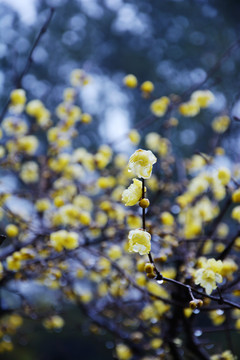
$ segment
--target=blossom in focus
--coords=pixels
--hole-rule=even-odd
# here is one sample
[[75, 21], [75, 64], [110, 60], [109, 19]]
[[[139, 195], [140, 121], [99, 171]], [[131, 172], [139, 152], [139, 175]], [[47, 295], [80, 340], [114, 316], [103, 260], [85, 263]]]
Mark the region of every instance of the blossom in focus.
[[221, 260], [216, 261], [215, 259], [211, 258], [210, 260], [209, 258], [205, 264], [203, 262], [202, 268], [197, 270], [195, 276], [195, 284], [199, 284], [204, 288], [205, 288], [207, 294], [210, 295], [213, 290], [217, 288], [216, 282], [217, 283], [221, 283], [222, 281], [222, 275], [220, 274], [222, 270], [223, 264]]
[[148, 179], [151, 177], [152, 169], [153, 164], [156, 163], [157, 160], [153, 153], [149, 150], [147, 150], [137, 149], [134, 154], [130, 157], [128, 165], [128, 171], [133, 173], [135, 175], [144, 179]]
[[144, 255], [149, 253], [151, 249], [151, 235], [147, 232], [141, 229], [135, 229], [137, 230], [132, 230], [129, 232], [128, 239], [128, 251], [131, 252], [137, 252], [141, 255]]
[[142, 195], [142, 183], [141, 181], [134, 178], [133, 181], [133, 182], [127, 189], [123, 191], [122, 198], [122, 200], [125, 204], [125, 206], [132, 206], [137, 204], [140, 199]]

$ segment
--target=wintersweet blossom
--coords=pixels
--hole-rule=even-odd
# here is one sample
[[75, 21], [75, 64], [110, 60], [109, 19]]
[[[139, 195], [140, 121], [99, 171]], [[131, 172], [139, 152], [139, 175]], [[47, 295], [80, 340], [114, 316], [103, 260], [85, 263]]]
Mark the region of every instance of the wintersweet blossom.
[[130, 157], [128, 165], [128, 171], [133, 173], [135, 175], [144, 179], [148, 179], [151, 177], [152, 169], [153, 164], [156, 163], [157, 160], [153, 153], [149, 150], [145, 150], [139, 149], [134, 152], [134, 154]]
[[212, 258], [207, 260], [207, 262], [202, 265], [202, 268], [197, 270], [195, 276], [195, 284], [199, 284], [203, 287], [205, 288], [207, 294], [210, 295], [213, 290], [217, 288], [216, 282], [217, 283], [221, 283], [222, 281], [221, 271], [222, 271], [223, 264], [221, 260], [216, 261], [216, 260]]
[[124, 77], [123, 81], [124, 85], [130, 88], [136, 88], [138, 84], [138, 81], [135, 75], [131, 74], [128, 74], [128, 75]]
[[125, 204], [125, 206], [132, 206], [137, 204], [140, 199], [142, 195], [142, 183], [141, 181], [134, 178], [133, 181], [133, 182], [127, 189], [123, 191], [122, 198], [122, 200]]
[[129, 347], [124, 344], [121, 343], [116, 346], [116, 353], [119, 360], [128, 360], [132, 357], [132, 353]]
[[164, 115], [165, 115], [166, 112], [169, 104], [170, 103], [170, 99], [168, 97], [164, 96], [160, 98], [155, 100], [152, 102], [150, 107], [151, 111], [155, 116], [160, 117]]
[[129, 232], [128, 239], [128, 251], [131, 252], [137, 252], [141, 255], [144, 255], [149, 253], [151, 249], [151, 235], [147, 232], [141, 229], [135, 229], [137, 230], [132, 230]]
[[212, 92], [208, 90], [198, 90], [194, 92], [193, 92], [191, 96], [191, 100], [196, 101], [201, 108], [205, 108], [209, 106], [214, 100], [214, 96]]

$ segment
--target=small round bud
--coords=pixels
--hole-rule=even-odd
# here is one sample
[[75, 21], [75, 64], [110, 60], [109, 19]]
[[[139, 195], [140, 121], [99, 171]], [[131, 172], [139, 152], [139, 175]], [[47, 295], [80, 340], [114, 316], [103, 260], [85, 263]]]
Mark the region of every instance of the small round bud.
[[194, 309], [199, 308], [203, 306], [203, 301], [199, 299], [195, 299], [189, 302], [189, 304], [190, 308], [194, 310]]
[[152, 82], [150, 81], [146, 81], [144, 82], [143, 82], [141, 86], [141, 90], [144, 92], [149, 93], [153, 92], [154, 88], [154, 86]]
[[194, 310], [195, 309], [197, 308], [197, 300], [195, 299], [189, 302], [189, 307]]
[[146, 198], [144, 198], [140, 200], [139, 205], [140, 207], [144, 208], [148, 208], [150, 204], [150, 201]]
[[137, 270], [140, 272], [144, 272], [145, 270], [145, 264], [144, 260], [138, 260], [137, 265]]
[[199, 308], [203, 306], [203, 301], [201, 299], [197, 299], [198, 304], [197, 305], [198, 309]]
[[131, 339], [132, 341], [136, 343], [140, 342], [142, 340], [143, 336], [144, 335], [140, 332], [134, 332], [133, 334], [132, 332]]
[[151, 263], [146, 263], [144, 268], [145, 272], [149, 274], [149, 273], [153, 273], [154, 271], [154, 265]]
[[123, 80], [124, 85], [130, 88], [136, 88], [138, 84], [138, 82], [136, 76], [132, 75], [134, 74], [130, 74], [126, 76], [125, 76]]
[[8, 237], [14, 237], [18, 235], [19, 231], [18, 227], [14, 224], [8, 224], [5, 229], [6, 233]]
[[157, 257], [156, 261], [162, 262], [166, 262], [167, 260], [167, 255], [165, 254], [161, 254]]
[[156, 273], [151, 272], [153, 273], [148, 273], [146, 274], [148, 278], [153, 279], [154, 279], [156, 275], [154, 274]]

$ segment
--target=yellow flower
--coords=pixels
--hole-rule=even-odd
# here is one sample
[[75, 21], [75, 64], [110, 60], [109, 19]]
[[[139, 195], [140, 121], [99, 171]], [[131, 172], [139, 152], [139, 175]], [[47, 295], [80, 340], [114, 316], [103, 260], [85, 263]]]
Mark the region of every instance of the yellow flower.
[[230, 124], [230, 119], [227, 115], [223, 115], [215, 118], [214, 119], [212, 123], [212, 127], [215, 132], [220, 133], [224, 133], [228, 128]]
[[155, 116], [159, 117], [163, 116], [166, 112], [167, 109], [170, 102], [169, 98], [165, 96], [162, 97], [153, 101], [150, 106], [151, 111]]
[[188, 101], [190, 102], [182, 103], [179, 107], [179, 112], [184, 116], [192, 117], [197, 115], [200, 111], [200, 107], [198, 103], [195, 101]]
[[26, 94], [25, 90], [21, 89], [16, 89], [12, 91], [10, 95], [11, 103], [11, 104], [15, 106], [16, 105], [24, 105], [26, 101]]
[[116, 245], [112, 245], [108, 250], [108, 255], [110, 259], [115, 260], [120, 258], [122, 254], [122, 252], [120, 246]]
[[133, 129], [129, 132], [128, 136], [131, 142], [136, 145], [139, 143], [141, 138], [139, 132], [137, 130]]
[[220, 181], [222, 185], [226, 185], [230, 182], [231, 178], [231, 173], [228, 168], [222, 167], [220, 169], [219, 167], [218, 174], [218, 178]]
[[134, 154], [130, 157], [128, 165], [128, 171], [133, 173], [135, 175], [144, 179], [148, 179], [151, 177], [152, 169], [153, 164], [156, 163], [157, 160], [153, 153], [150, 150], [146, 151], [148, 150], [137, 149]]
[[215, 326], [219, 326], [219, 325], [223, 324], [226, 319], [225, 314], [224, 316], [224, 311], [220, 310], [212, 310], [214, 311], [210, 311], [209, 316]]
[[151, 235], [147, 232], [143, 230], [139, 229], [135, 229], [137, 230], [132, 230], [129, 232], [128, 239], [128, 251], [131, 252], [137, 252], [141, 255], [144, 255], [149, 253], [151, 249]]
[[78, 235], [77, 233], [72, 231], [73, 232], [68, 232], [67, 236], [66, 237], [63, 242], [63, 246], [67, 249], [70, 250], [75, 249], [78, 245]]
[[28, 127], [25, 121], [20, 119], [17, 117], [6, 117], [3, 121], [2, 126], [5, 132], [8, 136], [14, 136], [18, 137], [22, 136], [26, 134], [28, 130]]
[[39, 177], [39, 168], [37, 163], [33, 161], [27, 161], [29, 162], [25, 162], [22, 166], [20, 174], [20, 178], [26, 183], [33, 183], [38, 181]]
[[91, 115], [87, 113], [83, 113], [81, 116], [81, 122], [86, 124], [91, 123], [92, 119], [92, 116]]
[[61, 230], [51, 233], [50, 238], [50, 242], [56, 251], [62, 251], [63, 249], [64, 248], [70, 250], [77, 248], [78, 244], [78, 234], [75, 232], [69, 232], [65, 230]]
[[236, 190], [235, 190], [232, 195], [232, 201], [235, 202], [240, 202], [240, 188]]
[[37, 211], [41, 212], [45, 211], [49, 209], [51, 205], [50, 201], [46, 198], [41, 198], [43, 199], [38, 199], [35, 204], [35, 206], [37, 210]]
[[161, 137], [158, 133], [154, 132], [151, 132], [147, 134], [145, 138], [146, 146], [150, 149], [156, 152], [157, 151], [158, 151], [161, 139]]
[[122, 200], [125, 204], [125, 206], [131, 206], [136, 205], [142, 196], [142, 182], [134, 178], [133, 180], [133, 184], [132, 184], [125, 190], [124, 191], [122, 195]]
[[138, 82], [136, 76], [132, 74], [128, 74], [130, 75], [125, 76], [123, 80], [124, 85], [130, 88], [136, 88], [138, 84]]
[[66, 88], [63, 93], [63, 98], [65, 102], [69, 102], [70, 103], [74, 101], [76, 94], [76, 92], [74, 88]]
[[118, 359], [121, 360], [128, 360], [132, 357], [132, 353], [129, 347], [128, 347], [124, 344], [118, 344], [116, 347], [116, 354]]
[[193, 92], [191, 96], [191, 100], [196, 101], [201, 108], [205, 108], [209, 106], [214, 100], [214, 96], [211, 91], [207, 90], [198, 90], [194, 92]]
[[103, 189], [112, 188], [115, 186], [116, 182], [115, 178], [112, 176], [109, 176], [105, 177], [99, 177], [97, 181], [97, 186], [98, 184], [99, 188]]
[[129, 215], [127, 218], [127, 224], [130, 229], [134, 229], [142, 227], [141, 226], [142, 220], [140, 216], [133, 215]]
[[18, 235], [19, 231], [18, 227], [14, 224], [8, 224], [5, 229], [6, 233], [8, 237], [14, 237]]
[[210, 295], [212, 291], [213, 290], [217, 288], [216, 282], [221, 283], [222, 281], [221, 271], [222, 271], [223, 264], [221, 260], [216, 261], [215, 259], [211, 258], [212, 259], [208, 259], [206, 263], [202, 264], [202, 268], [197, 270], [195, 276], [195, 284], [199, 284], [203, 287], [205, 288], [207, 294]]
[[153, 92], [154, 88], [154, 84], [150, 81], [147, 81], [143, 82], [141, 86], [141, 90], [146, 93], [150, 93]]
[[233, 208], [231, 215], [232, 218], [237, 221], [240, 222], [240, 206], [235, 206], [237, 207]]
[[212, 355], [210, 358], [210, 360], [237, 360], [237, 357], [233, 355], [231, 351], [229, 350], [224, 351], [222, 354]]
[[79, 86], [86, 85], [89, 83], [89, 78], [84, 71], [85, 70], [79, 69], [74, 69], [71, 73], [70, 75], [70, 79], [71, 85], [75, 87]]
[[6, 260], [6, 265], [8, 270], [13, 271], [18, 271], [21, 267], [21, 254], [18, 252], [16, 252], [11, 255], [13, 256], [8, 256]]
[[164, 225], [170, 226], [174, 224], [174, 218], [172, 214], [166, 211], [164, 211], [161, 215], [161, 220]]
[[47, 329], [61, 329], [64, 325], [64, 321], [61, 316], [55, 315], [49, 318], [44, 320], [43, 322], [43, 326]]
[[19, 151], [24, 152], [29, 155], [34, 155], [38, 147], [39, 143], [37, 137], [36, 137], [32, 135], [27, 135], [29, 136], [24, 136], [18, 139], [17, 143], [19, 150]]

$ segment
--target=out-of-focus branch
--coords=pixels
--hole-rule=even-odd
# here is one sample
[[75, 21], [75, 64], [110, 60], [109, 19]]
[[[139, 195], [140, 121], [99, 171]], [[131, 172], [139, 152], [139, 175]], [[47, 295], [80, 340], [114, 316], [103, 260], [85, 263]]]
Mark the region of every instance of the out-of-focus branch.
[[238, 230], [236, 234], [233, 236], [231, 240], [226, 247], [220, 254], [217, 258], [217, 260], [224, 260], [231, 250], [234, 244], [236, 239], [240, 234], [240, 230]]
[[[36, 48], [38, 45], [42, 37], [47, 30], [54, 13], [55, 9], [51, 7], [47, 18], [40, 30], [34, 42], [27, 58], [26, 61], [25, 65], [22, 71], [18, 76], [16, 80], [16, 88], [20, 88], [21, 86], [23, 77], [26, 75], [29, 70], [30, 67], [33, 62], [33, 53]], [[9, 97], [0, 115], [0, 122], [1, 122], [7, 110], [10, 103], [10, 97]]]
[[220, 67], [225, 60], [231, 55], [231, 53], [240, 47], [240, 38], [238, 38], [235, 42], [230, 45], [223, 53], [213, 67], [210, 69], [206, 75], [205, 79], [195, 85], [192, 86], [188, 89], [182, 94], [181, 98], [185, 99], [186, 98], [194, 91], [198, 89], [204, 85], [213, 75]]

